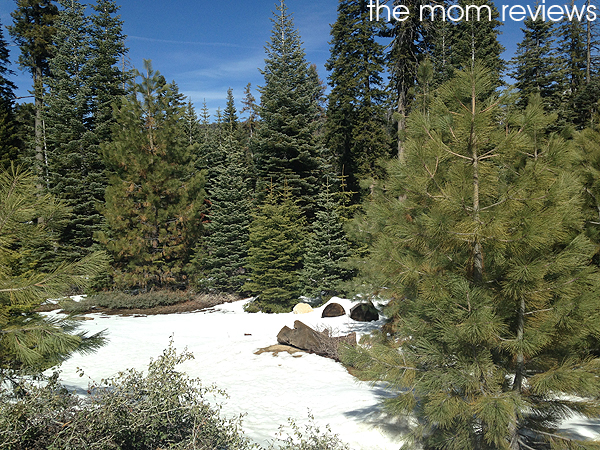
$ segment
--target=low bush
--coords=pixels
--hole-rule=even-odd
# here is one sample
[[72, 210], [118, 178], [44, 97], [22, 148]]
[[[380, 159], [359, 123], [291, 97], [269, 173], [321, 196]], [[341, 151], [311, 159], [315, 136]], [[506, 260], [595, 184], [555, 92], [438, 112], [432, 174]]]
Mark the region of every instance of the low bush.
[[198, 294], [192, 291], [179, 291], [158, 290], [135, 294], [131, 294], [118, 291], [110, 291], [97, 293], [89, 296], [78, 302], [68, 299], [62, 300], [59, 304], [63, 311], [69, 313], [80, 313], [89, 311], [96, 307], [111, 309], [147, 309], [165, 306], [170, 306], [194, 300], [200, 303], [204, 306], [212, 306], [226, 302], [237, 300], [239, 298], [230, 294]]

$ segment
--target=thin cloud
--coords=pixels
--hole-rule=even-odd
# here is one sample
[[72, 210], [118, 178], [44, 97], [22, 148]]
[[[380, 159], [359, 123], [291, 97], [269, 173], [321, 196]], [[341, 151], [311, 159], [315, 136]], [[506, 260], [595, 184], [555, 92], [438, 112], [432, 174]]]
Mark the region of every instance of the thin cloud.
[[262, 47], [249, 46], [245, 46], [231, 43], [221, 42], [213, 42], [191, 41], [185, 41], [173, 40], [150, 38], [131, 35], [127, 37], [130, 39], [151, 42], [169, 44], [182, 45], [196, 45], [201, 46], [224, 47], [236, 48], [251, 49], [259, 49]]

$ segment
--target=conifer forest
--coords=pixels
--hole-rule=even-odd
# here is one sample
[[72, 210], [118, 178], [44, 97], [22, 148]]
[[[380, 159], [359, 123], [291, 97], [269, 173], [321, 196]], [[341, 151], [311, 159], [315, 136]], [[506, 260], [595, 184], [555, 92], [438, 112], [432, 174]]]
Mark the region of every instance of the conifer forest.
[[[332, 25], [325, 74], [307, 59], [302, 39], [284, 0], [275, 2], [257, 99], [250, 83], [237, 103], [232, 90], [223, 93], [224, 108], [211, 115], [207, 106], [198, 109], [148, 59], [137, 69], [124, 64], [128, 51], [118, 4], [113, 0], [15, 0], [12, 21], [0, 27], [0, 379], [17, 398], [21, 379], [35, 377], [77, 352], [92, 352], [104, 343], [105, 335], [80, 332], [73, 316], [52, 320], [38, 311], [45, 299], [83, 293], [114, 292], [135, 296], [149, 292], [193, 292], [254, 298], [247, 312], [288, 313], [300, 300], [319, 305], [334, 296], [366, 300], [385, 299], [386, 326], [357, 345], [340, 349], [340, 360], [363, 379], [387, 383], [396, 394], [384, 402], [390, 414], [416, 417], [409, 435], [412, 448], [458, 450], [600, 449], [600, 441], [579, 441], [558, 431], [559, 422], [572, 414], [600, 418], [600, 20], [548, 20], [541, 16], [525, 18], [515, 55], [504, 61], [500, 41], [501, 13], [490, 0], [472, 0], [468, 5], [487, 6], [492, 20], [421, 20], [417, 13], [400, 20], [373, 20], [369, 0], [338, 0], [337, 19]], [[30, 77], [31, 100], [17, 102], [10, 55]], [[433, 3], [423, 0], [388, 1], [388, 6], [403, 5], [413, 12]], [[467, 0], [440, 0], [434, 4], [467, 6]], [[174, 448], [239, 448], [218, 445]], [[159, 448], [144, 443], [126, 448]], [[35, 448], [9, 444], [6, 448]]]

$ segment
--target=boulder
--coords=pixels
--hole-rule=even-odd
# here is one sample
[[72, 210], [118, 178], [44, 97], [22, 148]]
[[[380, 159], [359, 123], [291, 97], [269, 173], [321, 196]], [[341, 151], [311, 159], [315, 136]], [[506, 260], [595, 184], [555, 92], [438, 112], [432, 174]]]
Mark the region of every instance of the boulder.
[[299, 303], [294, 306], [293, 311], [294, 314], [302, 314], [309, 313], [313, 311], [313, 308], [309, 305], [305, 303]]
[[335, 317], [337, 317], [342, 316], [346, 314], [346, 312], [342, 305], [338, 303], [332, 302], [334, 303], [329, 303], [324, 309], [322, 313], [322, 318]]
[[320, 345], [321, 338], [318, 332], [314, 330], [300, 321], [296, 320], [294, 323], [294, 329], [290, 329], [289, 327], [285, 326], [281, 329], [277, 336], [278, 343], [284, 345], [290, 345], [305, 350], [316, 352]]
[[374, 307], [372, 303], [360, 303], [352, 308], [350, 312], [350, 317], [354, 320], [362, 322], [366, 322], [379, 320], [379, 311]]
[[354, 332], [344, 336], [335, 337], [331, 337], [328, 330], [320, 332], [315, 330], [301, 322], [297, 320], [294, 323], [294, 329], [284, 326], [277, 335], [277, 340], [280, 345], [289, 345], [316, 354], [338, 360], [338, 345], [343, 342], [352, 345], [357, 345], [356, 333]]

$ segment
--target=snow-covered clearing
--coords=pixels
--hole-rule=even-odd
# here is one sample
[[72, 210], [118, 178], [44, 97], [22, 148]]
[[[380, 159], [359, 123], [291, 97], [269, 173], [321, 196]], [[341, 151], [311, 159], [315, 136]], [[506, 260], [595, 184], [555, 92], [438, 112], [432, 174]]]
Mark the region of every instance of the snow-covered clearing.
[[[89, 314], [90, 319], [82, 322], [82, 329], [94, 332], [107, 329], [109, 342], [96, 353], [84, 356], [75, 355], [61, 366], [61, 378], [68, 388], [84, 393], [90, 378], [98, 382], [128, 368], [146, 369], [150, 358], [156, 358], [167, 345], [172, 334], [177, 350], [187, 347], [196, 357], [179, 368], [191, 376], [200, 378], [205, 385], [215, 384], [228, 393], [229, 399], [222, 399], [224, 416], [232, 416], [244, 413], [243, 425], [247, 435], [262, 445], [274, 440], [279, 427], [291, 417], [300, 425], [307, 423], [309, 409], [319, 426], [329, 425], [353, 449], [398, 449], [402, 441], [403, 424], [381, 413], [379, 403], [383, 396], [389, 395], [383, 388], [358, 382], [339, 363], [313, 354], [281, 352], [276, 356], [268, 352], [256, 355], [257, 350], [277, 343], [276, 335], [285, 324], [291, 328], [297, 319], [314, 328], [327, 326], [339, 335], [355, 331], [360, 335], [382, 325], [382, 321], [363, 323], [354, 321], [347, 316], [321, 319], [323, 306], [307, 314], [250, 314], [243, 311], [244, 301], [220, 305], [209, 310], [190, 313], [136, 317]], [[353, 303], [347, 300], [333, 298], [349, 312]], [[77, 368], [84, 370], [85, 377], [78, 377]]]
[[[221, 399], [223, 414], [230, 417], [245, 413], [243, 423], [247, 436], [263, 445], [275, 439], [278, 428], [291, 417], [300, 425], [307, 423], [309, 409], [319, 426], [329, 425], [353, 450], [399, 449], [406, 424], [382, 414], [379, 404], [383, 397], [390, 395], [383, 387], [358, 382], [339, 363], [313, 354], [280, 352], [276, 357], [271, 353], [254, 354], [257, 350], [275, 344], [277, 333], [285, 324], [291, 328], [297, 319], [314, 328], [328, 327], [338, 335], [356, 331], [359, 336], [382, 325], [383, 321], [367, 323], [355, 322], [347, 316], [322, 319], [321, 314], [325, 305], [307, 314], [250, 314], [243, 311], [244, 300], [193, 313], [130, 317], [89, 314], [81, 327], [93, 333], [107, 328], [109, 343], [97, 352], [86, 356], [76, 355], [63, 364], [61, 377], [68, 388], [85, 394], [90, 378], [98, 382], [128, 368], [145, 369], [150, 359], [158, 356], [167, 345], [172, 335], [176, 348], [182, 351], [186, 346], [196, 357], [179, 368], [191, 376], [200, 378], [205, 385], [215, 384], [229, 394], [229, 399]], [[600, 438], [600, 419], [592, 421], [582, 418], [573, 418], [563, 424], [563, 430], [578, 438]], [[349, 312], [353, 303], [348, 300], [333, 298]], [[78, 377], [77, 368], [82, 369], [86, 376]]]

